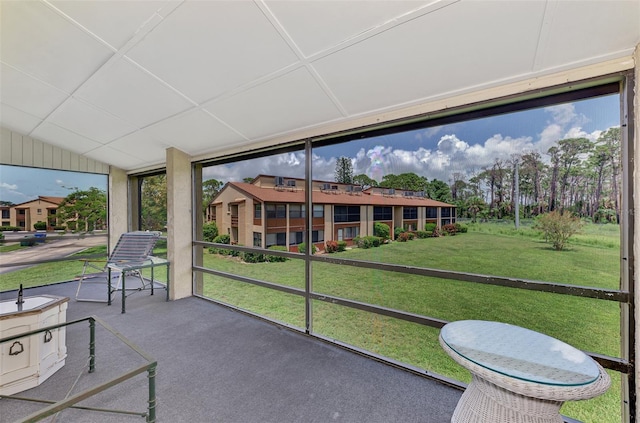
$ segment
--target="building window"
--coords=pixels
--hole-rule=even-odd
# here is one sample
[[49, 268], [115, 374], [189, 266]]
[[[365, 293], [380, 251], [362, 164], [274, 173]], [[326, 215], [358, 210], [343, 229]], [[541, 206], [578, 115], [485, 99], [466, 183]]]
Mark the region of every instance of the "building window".
[[316, 243], [317, 242], [324, 242], [324, 231], [322, 230], [316, 230], [312, 231], [312, 242]]
[[253, 232], [253, 246], [256, 247], [261, 247], [262, 245], [262, 234], [259, 232]]
[[374, 221], [379, 221], [384, 220], [388, 221], [393, 219], [393, 212], [392, 207], [386, 206], [374, 206], [373, 217], [374, 215]]
[[334, 222], [355, 222], [360, 221], [360, 206], [334, 206]]
[[9, 219], [10, 217], [10, 210], [2, 210], [2, 218], [5, 219]]
[[323, 218], [324, 216], [324, 205], [319, 205], [315, 204], [317, 205], [313, 205], [313, 217], [316, 218]]
[[418, 217], [417, 207], [404, 207], [403, 210], [403, 219], [417, 219]]
[[274, 218], [286, 218], [286, 205], [282, 204], [267, 204], [265, 205], [266, 211], [266, 215], [267, 219]]
[[451, 217], [451, 208], [447, 207], [442, 207], [441, 210], [441, 217]]
[[20, 215], [25, 215], [25, 209], [19, 209], [18, 211], [17, 209], [17, 214]]
[[437, 208], [435, 207], [427, 207], [426, 210], [426, 217], [434, 219], [437, 218]]
[[341, 241], [347, 239], [351, 239], [355, 238], [359, 236], [359, 226], [356, 226], [352, 227], [338, 228], [338, 240]]
[[296, 204], [292, 204], [290, 205], [289, 206], [289, 217], [292, 218], [304, 218], [306, 214], [305, 211], [305, 205]]
[[288, 235], [290, 235], [289, 245], [296, 245], [302, 243], [304, 238], [304, 232], [300, 231], [298, 232], [292, 232]]
[[37, 215], [41, 215], [42, 214], [42, 210], [43, 209], [39, 208], [37, 210]]
[[269, 247], [275, 245], [286, 246], [286, 235], [285, 231], [280, 233], [275, 233], [267, 234], [266, 237], [266, 247]]
[[[262, 215], [262, 205], [260, 204], [254, 204], [254, 218], [257, 219], [261, 219]], [[255, 243], [255, 240], [254, 241]]]

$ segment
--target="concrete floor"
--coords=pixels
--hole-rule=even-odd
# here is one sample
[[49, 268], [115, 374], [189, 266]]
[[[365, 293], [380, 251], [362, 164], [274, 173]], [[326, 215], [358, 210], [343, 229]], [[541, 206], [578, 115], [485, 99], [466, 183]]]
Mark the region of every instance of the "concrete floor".
[[[448, 423], [462, 391], [356, 354], [318, 340], [194, 297], [165, 303], [165, 292], [159, 289], [153, 297], [146, 290], [127, 298], [127, 314], [120, 314], [120, 298], [116, 297], [112, 306], [101, 303], [78, 302], [74, 300], [77, 281], [25, 290], [25, 296], [46, 294], [70, 297], [67, 321], [94, 315], [99, 317], [158, 361], [157, 386], [157, 422], [225, 422], [240, 423], [263, 422], [365, 422], [370, 423], [409, 422]], [[145, 362], [104, 329], [97, 329], [97, 371], [89, 375], [84, 368], [88, 354], [88, 327], [84, 324], [67, 328], [68, 355], [65, 366], [42, 385], [18, 395], [42, 399], [59, 400], [114, 377]], [[148, 385], [145, 373], [82, 402], [86, 406], [112, 408], [146, 412]], [[44, 420], [51, 422], [144, 422], [142, 417], [70, 409]], [[0, 422], [13, 422], [39, 409], [42, 405], [6, 398], [0, 400]], [[15, 297], [14, 291], [0, 293], [0, 300]]]

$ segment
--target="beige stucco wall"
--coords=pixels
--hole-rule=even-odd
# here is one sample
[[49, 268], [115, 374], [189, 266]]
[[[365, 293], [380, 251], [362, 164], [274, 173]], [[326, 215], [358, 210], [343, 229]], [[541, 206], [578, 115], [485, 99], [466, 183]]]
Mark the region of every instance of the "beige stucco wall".
[[166, 150], [167, 165], [166, 169], [167, 181], [167, 257], [170, 262], [170, 289], [169, 293], [170, 299], [178, 299], [192, 295], [192, 254], [193, 228], [191, 169], [191, 158], [183, 152], [173, 147]]
[[127, 232], [132, 228], [129, 224], [129, 217], [128, 213], [129, 209], [127, 206], [129, 197], [128, 192], [128, 178], [126, 172], [120, 168], [111, 167], [108, 182], [109, 187], [108, 196], [108, 206], [109, 214], [108, 218], [109, 234], [109, 250], [111, 251], [115, 246], [121, 234]]

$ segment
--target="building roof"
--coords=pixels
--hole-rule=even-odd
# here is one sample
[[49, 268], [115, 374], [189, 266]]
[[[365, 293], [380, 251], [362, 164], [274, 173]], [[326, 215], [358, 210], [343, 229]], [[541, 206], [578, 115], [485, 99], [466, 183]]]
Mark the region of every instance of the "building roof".
[[[406, 197], [401, 195], [391, 196], [387, 196], [372, 194], [365, 192], [361, 194], [349, 194], [344, 192], [336, 193], [323, 192], [313, 190], [312, 201], [316, 204], [362, 205], [387, 206], [410, 206], [447, 207], [453, 207], [453, 205], [446, 203], [426, 198]], [[302, 190], [280, 190], [269, 187], [259, 187], [250, 183], [240, 182], [229, 182], [223, 189], [231, 187], [261, 202], [276, 203], [305, 203], [305, 192]]]
[[61, 204], [65, 197], [43, 196], [38, 196], [38, 198], [31, 200], [26, 201], [18, 204], [15, 204], [9, 207], [15, 207], [20, 206], [38, 201], [38, 200], [50, 203], [57, 206]]

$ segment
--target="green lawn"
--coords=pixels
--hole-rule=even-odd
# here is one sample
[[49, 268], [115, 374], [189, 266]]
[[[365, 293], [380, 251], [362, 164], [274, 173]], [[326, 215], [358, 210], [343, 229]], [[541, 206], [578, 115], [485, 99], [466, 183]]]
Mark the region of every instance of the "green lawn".
[[[502, 321], [530, 328], [561, 339], [581, 349], [620, 357], [619, 305], [613, 302], [498, 287], [323, 263], [313, 263], [313, 291], [447, 320], [478, 319]], [[614, 231], [603, 234], [594, 228], [574, 240], [566, 251], [556, 252], [527, 229], [504, 234], [486, 227], [485, 230], [454, 236], [393, 243], [372, 249], [352, 249], [334, 256], [355, 259], [588, 286], [616, 289], [619, 283], [619, 235]], [[445, 355], [437, 341], [437, 330], [316, 300], [313, 305], [313, 332], [398, 360], [463, 381], [469, 381], [469, 374]], [[302, 298], [205, 274], [205, 295], [297, 327], [304, 327], [304, 304]], [[247, 264], [236, 259], [205, 253], [204, 262], [206, 267], [299, 288], [304, 288], [304, 262], [298, 259], [280, 263]], [[563, 413], [586, 422], [619, 422], [620, 376], [612, 372], [613, 386], [606, 395], [592, 400], [566, 404]]]

